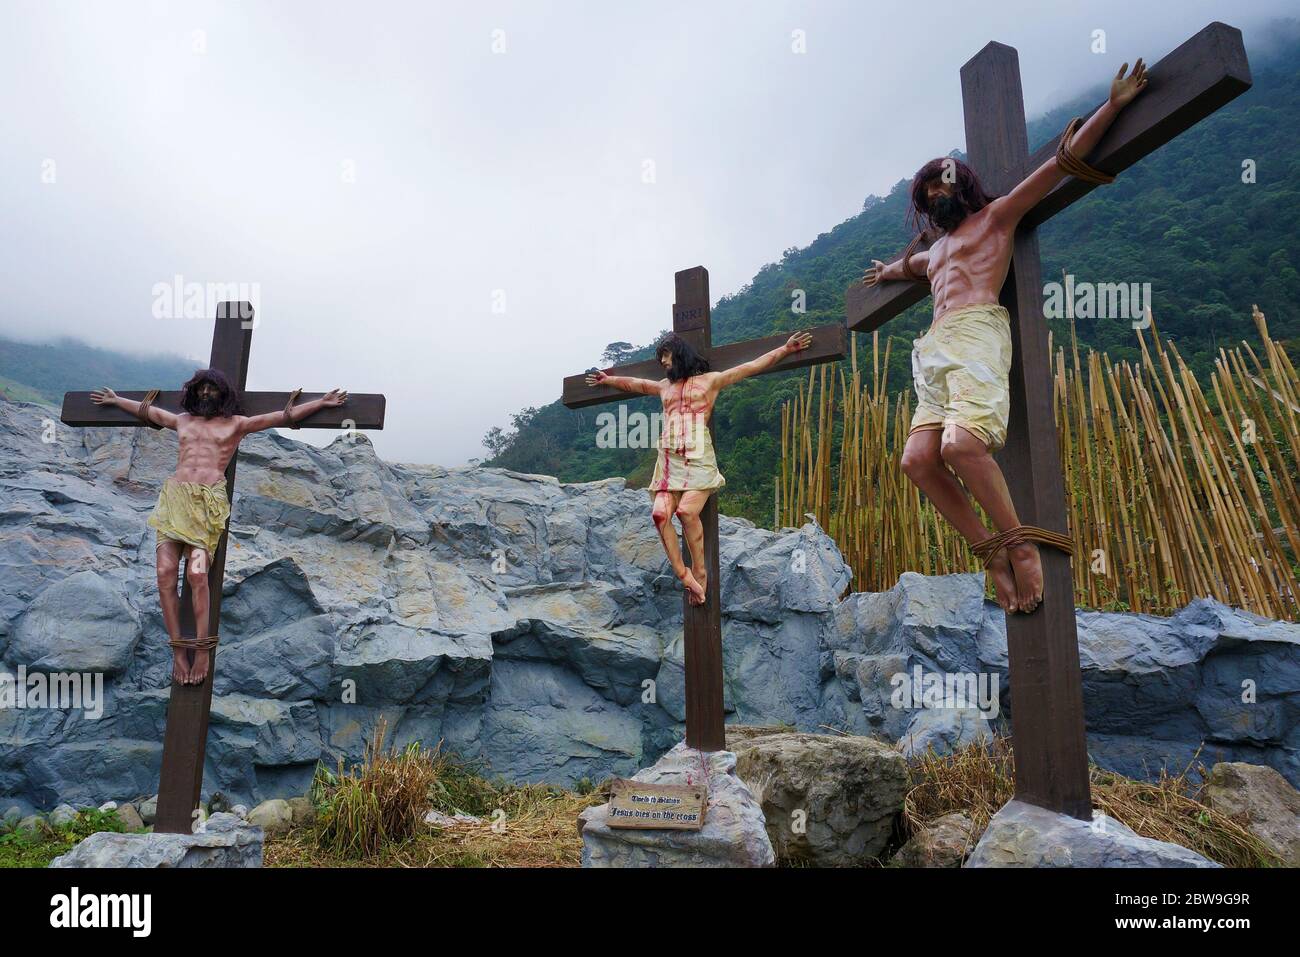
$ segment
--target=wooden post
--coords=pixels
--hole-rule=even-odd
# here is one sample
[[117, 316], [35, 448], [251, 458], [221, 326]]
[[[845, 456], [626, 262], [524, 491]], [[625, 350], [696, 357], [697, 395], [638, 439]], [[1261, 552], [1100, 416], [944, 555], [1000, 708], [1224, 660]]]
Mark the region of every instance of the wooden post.
[[[211, 650], [208, 674], [201, 685], [171, 684], [160, 775], [155, 831], [163, 833], [190, 833], [201, 796], [207, 736], [218, 648]], [[215, 323], [209, 367], [221, 371], [241, 394], [246, 386], [252, 334], [252, 310], [250, 304], [224, 302], [219, 305]], [[229, 520], [208, 570], [209, 606], [208, 636], [219, 635], [221, 604]], [[181, 633], [185, 639], [197, 636], [188, 574], [182, 576]], [[232, 457], [225, 472], [228, 500], [233, 504], [238, 453]], [[248, 316], [242, 315], [238, 306], [248, 306]]]
[[[1085, 820], [1091, 819], [1088, 759], [1070, 556], [1052, 548], [1041, 548], [1044, 597], [1035, 614], [1007, 614], [1006, 624], [1017, 798]], [[1020, 522], [1067, 533], [1068, 518], [1053, 407], [1048, 332], [1042, 306], [1040, 257], [1035, 227], [1022, 226], [1015, 235], [1012, 266], [999, 300], [1010, 312], [1013, 353], [1009, 379], [1011, 403], [1006, 445], [995, 457], [1004, 472]], [[1011, 47], [991, 42], [961, 69], [968, 159], [988, 192], [1002, 196], [1018, 184], [1029, 158], [1017, 51]]]
[[[692, 606], [683, 592], [686, 721], [686, 743], [700, 751], [717, 751], [725, 747], [720, 575], [717, 494], [711, 495], [701, 515], [704, 532], [705, 561], [709, 565], [705, 605]], [[711, 316], [708, 272], [702, 266], [676, 272], [672, 330], [686, 339], [710, 361], [712, 371], [721, 371], [745, 363], [787, 342], [789, 333], [715, 347], [711, 339]], [[806, 330], [814, 337], [810, 347], [781, 361], [766, 372], [780, 372], [844, 358], [847, 352], [847, 329], [838, 323]], [[628, 399], [628, 394], [607, 386], [587, 387], [584, 373], [564, 378], [562, 400], [569, 409]], [[655, 358], [607, 370], [613, 375], [662, 380], [664, 371]], [[689, 566], [689, 550], [683, 540], [682, 553]]]
[[[717, 496], [713, 493], [701, 513], [707, 569], [706, 600], [703, 605], [692, 605], [683, 589], [685, 679], [686, 689], [686, 744], [700, 751], [716, 751], [725, 749], [723, 669], [721, 635], [719, 542]], [[674, 331], [688, 340], [702, 354], [707, 355], [711, 349], [711, 319], [708, 272], [702, 266], [676, 273], [676, 300], [673, 311]], [[689, 566], [691, 558], [684, 536], [681, 543], [682, 554]]]
[[[1085, 728], [1070, 559], [1054, 549], [1043, 548], [1044, 601], [1034, 613], [1006, 616], [1017, 799], [1089, 821], [1091, 815]], [[1026, 215], [1015, 237], [1011, 269], [999, 299], [1011, 314], [1013, 357], [1009, 378], [1011, 405], [1007, 444], [997, 455], [1021, 522], [1066, 533], [1067, 513], [1052, 400], [1052, 384], [1047, 329], [1042, 311], [1041, 270], [1035, 227], [1095, 187], [1068, 177]], [[1147, 90], [1119, 115], [1087, 160], [1103, 172], [1119, 173], [1250, 88], [1251, 76], [1239, 30], [1216, 21], [1151, 67]], [[1059, 136], [1029, 155], [1017, 53], [1008, 46], [991, 42], [961, 69], [968, 159], [988, 192], [1003, 195], [1054, 154]], [[857, 282], [845, 292], [846, 323], [853, 331], [872, 331], [929, 293], [923, 282], [891, 281], [868, 287]]]

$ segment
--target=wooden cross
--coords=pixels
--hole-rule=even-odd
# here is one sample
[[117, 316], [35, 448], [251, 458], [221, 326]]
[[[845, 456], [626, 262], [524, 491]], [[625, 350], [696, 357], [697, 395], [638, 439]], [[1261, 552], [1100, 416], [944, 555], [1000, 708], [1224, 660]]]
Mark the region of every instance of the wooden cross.
[[[1017, 799], [1089, 821], [1091, 815], [1087, 751], [1070, 558], [1054, 549], [1043, 548], [1044, 601], [1035, 613], [1006, 615]], [[1093, 189], [1090, 183], [1067, 177], [1025, 217], [1015, 237], [1012, 266], [999, 300], [1010, 311], [1014, 356], [1010, 372], [1011, 408], [1007, 444], [996, 457], [1004, 473], [1021, 523], [1067, 532], [1066, 502], [1053, 409], [1047, 327], [1043, 317], [1040, 261], [1035, 227]], [[1150, 69], [1148, 88], [1122, 111], [1087, 161], [1104, 172], [1118, 174], [1251, 87], [1251, 76], [1239, 29], [1213, 22]], [[1029, 155], [1017, 51], [992, 42], [961, 68], [968, 159], [989, 194], [1003, 195], [1056, 152], [1059, 135]], [[871, 331], [929, 294], [928, 285], [904, 280], [853, 286], [846, 292], [846, 321], [852, 330]]]
[[[171, 684], [163, 750], [155, 831], [166, 833], [191, 833], [194, 813], [200, 801], [216, 654], [212, 649], [207, 677], [201, 685]], [[218, 305], [209, 367], [222, 371], [240, 394], [243, 414], [251, 416], [285, 409], [291, 394], [283, 392], [245, 392], [254, 313], [251, 302], [223, 302]], [[386, 401], [384, 395], [351, 393], [345, 406], [323, 409], [298, 424], [307, 428], [354, 429], [383, 429]], [[60, 420], [71, 427], [142, 426], [143, 422], [121, 408], [94, 404], [89, 392], [66, 392]], [[210, 606], [208, 635], [218, 635], [228, 529], [228, 522], [208, 572]], [[185, 579], [181, 599], [181, 636], [194, 639], [196, 635], [189, 582]], [[162, 391], [153, 405], [180, 413], [180, 391]], [[233, 503], [237, 453], [226, 468], [227, 493]], [[296, 401], [308, 402], [323, 394], [303, 392]], [[145, 392], [120, 392], [121, 397], [141, 400]]]
[[[708, 566], [705, 604], [692, 606], [683, 594], [686, 715], [686, 743], [700, 751], [717, 751], [725, 748], [717, 495], [712, 494], [702, 512], [705, 559]], [[699, 266], [675, 273], [676, 302], [673, 307], [673, 330], [709, 360], [712, 372], [724, 371], [756, 358], [786, 343], [789, 333], [715, 347], [711, 343], [710, 300], [707, 269]], [[813, 336], [811, 346], [780, 361], [764, 373], [780, 372], [841, 359], [846, 355], [847, 330], [839, 323], [806, 330]], [[629, 399], [627, 393], [608, 386], [587, 386], [584, 372], [564, 378], [562, 400], [565, 406], [573, 408]], [[613, 375], [659, 380], [664, 377], [663, 367], [654, 358], [606, 370]], [[689, 549], [682, 543], [683, 560], [690, 564]]]

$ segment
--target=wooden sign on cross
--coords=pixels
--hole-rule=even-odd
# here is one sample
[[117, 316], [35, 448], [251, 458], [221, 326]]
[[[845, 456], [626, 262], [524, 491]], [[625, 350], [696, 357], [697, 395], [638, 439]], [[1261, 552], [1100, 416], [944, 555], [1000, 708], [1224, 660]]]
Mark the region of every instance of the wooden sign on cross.
[[[686, 743], [700, 751], [717, 751], [725, 748], [717, 501], [711, 494], [701, 515], [704, 531], [704, 551], [707, 570], [706, 601], [701, 605], [692, 605], [683, 594], [686, 703]], [[715, 347], [711, 341], [711, 318], [708, 273], [702, 265], [675, 273], [676, 300], [673, 309], [673, 331], [685, 339], [710, 362], [711, 370], [717, 373], [746, 363], [786, 343], [789, 333]], [[806, 330], [812, 337], [812, 345], [767, 369], [766, 373], [780, 372], [841, 359], [846, 355], [847, 330], [839, 323]], [[628, 399], [626, 393], [608, 386], [587, 386], [584, 372], [564, 378], [562, 400], [566, 407], [575, 408]], [[663, 379], [663, 368], [654, 358], [608, 370], [613, 375], [658, 380]], [[689, 550], [683, 546], [683, 553], [689, 564]]]
[[[1042, 550], [1044, 601], [1035, 613], [1006, 616], [1017, 799], [1089, 821], [1091, 815], [1088, 763], [1070, 557], [1053, 549]], [[997, 454], [1021, 522], [1063, 532], [1067, 527], [1066, 501], [1053, 409], [1047, 330], [1042, 308], [1041, 271], [1035, 227], [1094, 188], [1091, 183], [1068, 177], [1026, 215], [1015, 237], [1012, 265], [999, 300], [1011, 315], [1013, 358], [1010, 373], [1011, 412], [1006, 446]], [[1121, 113], [1086, 161], [1105, 173], [1118, 174], [1248, 89], [1252, 81], [1239, 29], [1214, 22], [1150, 68], [1148, 89]], [[968, 161], [990, 194], [1004, 194], [1056, 153], [1059, 136], [1029, 155], [1017, 51], [992, 42], [961, 68]], [[850, 287], [846, 294], [846, 322], [853, 331], [871, 331], [929, 294], [926, 284], [902, 280]]]
[[[166, 833], [190, 833], [200, 801], [216, 654], [213, 648], [206, 680], [196, 685], [171, 684], [162, 759], [155, 831]], [[288, 392], [245, 392], [254, 313], [251, 302], [223, 302], [218, 305], [209, 368], [220, 370], [240, 393], [243, 414], [251, 416], [282, 410], [291, 399]], [[351, 394], [345, 406], [323, 409], [298, 423], [300, 427], [354, 430], [383, 428], [386, 400], [382, 394]], [[90, 392], [68, 392], [64, 397], [61, 420], [71, 427], [143, 427], [141, 420], [117, 407], [93, 403]], [[208, 635], [220, 634], [219, 623], [229, 523], [207, 571], [210, 599]], [[189, 583], [186, 577], [181, 597], [181, 634], [191, 640], [196, 634]], [[179, 413], [181, 392], [164, 390], [153, 403], [157, 407]], [[225, 471], [228, 495], [233, 503], [237, 451]], [[304, 403], [320, 397], [322, 393], [302, 393], [297, 400]], [[144, 392], [122, 392], [121, 397], [137, 400], [144, 398]]]

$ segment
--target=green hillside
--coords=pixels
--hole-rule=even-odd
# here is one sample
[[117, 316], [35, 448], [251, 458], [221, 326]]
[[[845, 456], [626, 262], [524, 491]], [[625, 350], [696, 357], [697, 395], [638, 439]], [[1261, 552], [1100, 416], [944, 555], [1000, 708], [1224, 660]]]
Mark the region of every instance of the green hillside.
[[64, 392], [86, 390], [106, 384], [121, 391], [156, 388], [175, 389], [193, 374], [197, 363], [172, 355], [134, 356], [98, 348], [67, 338], [48, 343], [26, 343], [0, 337], [0, 393], [10, 400], [42, 402], [60, 406]]
[[[1162, 334], [1171, 337], [1197, 374], [1208, 373], [1217, 346], [1255, 337], [1249, 309], [1256, 302], [1265, 313], [1275, 340], [1300, 336], [1300, 227], [1300, 31], [1289, 21], [1268, 32], [1274, 48], [1265, 55], [1252, 50], [1253, 89], [1040, 228], [1044, 281], [1059, 281], [1064, 269], [1081, 281], [1151, 283], [1155, 320]], [[863, 211], [801, 249], [787, 249], [780, 262], [765, 265], [746, 287], [719, 300], [713, 311], [714, 342], [720, 344], [843, 319], [843, 292], [873, 258], [889, 258], [905, 244], [906, 187], [913, 171], [900, 171], [900, 181], [886, 197], [868, 196]], [[773, 479], [779, 458], [780, 404], [796, 390], [797, 373], [754, 379], [722, 394], [714, 414], [714, 432], [720, 463], [728, 483], [719, 500], [722, 511], [768, 525], [771, 521]], [[495, 429], [484, 439], [492, 465], [579, 481], [622, 475], [639, 484], [648, 482], [652, 456], [645, 450], [596, 449], [595, 416], [613, 405], [571, 412], [557, 402], [513, 415], [510, 430]], [[910, 342], [929, 324], [929, 299], [888, 323], [880, 333], [894, 338], [888, 379], [894, 389], [910, 388]], [[1118, 358], [1137, 356], [1137, 338], [1127, 321], [1080, 319], [1077, 330], [1082, 342]], [[1031, 150], [1059, 132], [1069, 118], [1100, 102], [1106, 91], [1101, 86], [1029, 124]], [[806, 290], [806, 314], [791, 313], [791, 290]], [[1257, 182], [1242, 183], [1242, 163], [1251, 158], [1257, 164]], [[1057, 342], [1067, 341], [1068, 324], [1051, 320]], [[652, 410], [651, 399], [629, 400], [629, 409]], [[858, 350], [870, 349], [870, 337], [859, 337]], [[649, 355], [649, 343], [635, 357]], [[585, 361], [603, 365], [599, 355]]]

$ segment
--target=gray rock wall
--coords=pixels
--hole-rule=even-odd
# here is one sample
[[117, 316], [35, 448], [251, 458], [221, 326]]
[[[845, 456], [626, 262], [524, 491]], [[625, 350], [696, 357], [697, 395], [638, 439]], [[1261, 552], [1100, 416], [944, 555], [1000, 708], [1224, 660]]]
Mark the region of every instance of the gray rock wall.
[[[632, 774], [681, 740], [684, 718], [681, 595], [648, 517], [648, 496], [618, 480], [575, 485], [492, 469], [454, 469], [382, 462], [364, 437], [341, 437], [323, 450], [275, 434], [260, 434], [243, 443], [231, 529], [205, 785], [244, 803], [304, 792], [317, 761], [356, 760], [377, 721], [385, 718], [396, 742], [437, 742], [510, 779], [562, 783]], [[156, 599], [153, 532], [144, 523], [176, 454], [174, 434], [141, 429], [49, 430], [50, 409], [0, 402], [0, 674], [90, 672], [103, 676], [102, 715], [83, 708], [0, 708], [0, 795], [27, 809], [155, 793], [168, 691], [169, 653]], [[816, 731], [823, 725], [941, 749], [1003, 724], [1007, 710], [1005, 633], [996, 607], [982, 600], [978, 576], [904, 577], [891, 592], [844, 597], [850, 573], [831, 540], [813, 525], [776, 534], [724, 516], [720, 524], [727, 720]], [[1300, 784], [1300, 631], [1200, 600], [1170, 619], [1081, 613], [1079, 621], [1094, 758], [1127, 773], [1154, 774], [1166, 760], [1179, 768], [1204, 739], [1206, 759], [1268, 764]], [[919, 665], [926, 671], [982, 672], [996, 689], [996, 716], [968, 708], [898, 708], [891, 703], [892, 680]], [[1244, 704], [1240, 683], [1256, 683], [1256, 701]]]

